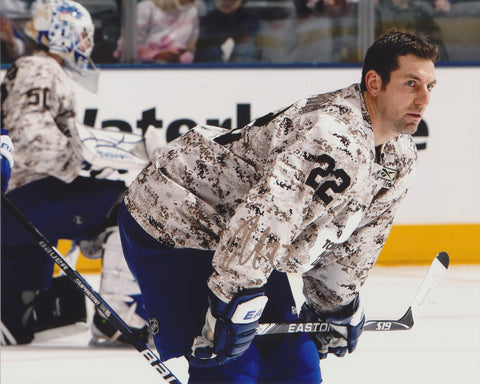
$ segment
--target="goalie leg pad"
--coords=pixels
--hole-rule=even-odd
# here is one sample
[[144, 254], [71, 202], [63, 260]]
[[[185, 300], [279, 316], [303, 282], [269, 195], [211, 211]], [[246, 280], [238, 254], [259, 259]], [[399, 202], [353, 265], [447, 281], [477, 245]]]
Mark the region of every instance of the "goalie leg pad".
[[140, 290], [134, 277], [129, 269], [124, 256], [119, 232], [119, 228], [117, 226], [107, 228], [102, 246], [103, 252], [102, 269], [102, 273], [100, 285], [100, 295], [123, 295], [125, 296], [140, 295]]
[[[102, 251], [102, 272], [100, 284], [100, 293], [106, 300], [114, 311], [118, 313], [133, 332], [148, 345], [149, 341], [149, 334], [143, 302], [138, 285], [128, 267], [124, 257], [118, 227], [114, 227], [109, 227], [105, 230], [101, 247]], [[100, 311], [96, 310], [93, 318], [92, 327], [92, 333], [94, 337], [91, 344], [117, 345], [120, 344], [128, 344], [127, 340], [120, 333], [103, 315]]]
[[[140, 295], [130, 297], [131, 301], [116, 301], [114, 305], [114, 309], [122, 318], [129, 327], [133, 334], [147, 344], [151, 343], [150, 333], [146, 321], [138, 313], [137, 309], [142, 302]], [[91, 342], [92, 345], [119, 346], [126, 346], [131, 344], [102, 313], [96, 308], [92, 323], [92, 330], [93, 338]], [[139, 312], [143, 312], [143, 309]]]

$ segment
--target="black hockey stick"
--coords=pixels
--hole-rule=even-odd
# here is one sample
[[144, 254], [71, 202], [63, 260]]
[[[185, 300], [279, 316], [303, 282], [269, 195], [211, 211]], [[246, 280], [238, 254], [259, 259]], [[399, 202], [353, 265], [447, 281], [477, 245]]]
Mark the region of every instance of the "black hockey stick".
[[[420, 310], [429, 295], [440, 282], [449, 266], [449, 255], [445, 252], [440, 252], [433, 261], [411, 305], [402, 317], [397, 320], [367, 320], [363, 328], [364, 331], [385, 331], [408, 330], [412, 328]], [[257, 335], [279, 334], [303, 332], [304, 333], [324, 333], [337, 332], [343, 334], [345, 326], [339, 326], [324, 322], [316, 322], [312, 323], [269, 323], [259, 324], [257, 331]]]
[[161, 362], [154, 352], [137, 336], [136, 336], [128, 326], [105, 301], [98, 293], [94, 291], [85, 279], [73, 268], [69, 265], [60, 253], [17, 208], [2, 192], [2, 204], [15, 219], [38, 244], [54, 261], [60, 268], [74, 283], [84, 294], [105, 316], [142, 355], [147, 361], [161, 376], [164, 383], [182, 384], [180, 382], [165, 364]]

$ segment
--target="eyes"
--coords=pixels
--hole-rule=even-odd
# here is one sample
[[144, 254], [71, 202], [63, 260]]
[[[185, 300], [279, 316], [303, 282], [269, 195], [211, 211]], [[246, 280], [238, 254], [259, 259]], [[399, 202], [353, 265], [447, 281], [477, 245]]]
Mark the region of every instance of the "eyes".
[[[419, 81], [415, 80], [407, 80], [405, 84], [413, 89], [417, 89], [417, 88], [421, 87], [421, 83]], [[429, 92], [431, 92], [433, 89], [436, 83], [435, 81], [432, 82], [427, 84], [426, 87]]]

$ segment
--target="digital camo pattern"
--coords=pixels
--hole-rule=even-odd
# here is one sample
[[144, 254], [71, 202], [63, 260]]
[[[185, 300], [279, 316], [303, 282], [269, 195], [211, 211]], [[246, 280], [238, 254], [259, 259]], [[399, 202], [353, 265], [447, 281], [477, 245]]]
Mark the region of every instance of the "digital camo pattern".
[[9, 186], [9, 190], [48, 176], [54, 176], [66, 182], [70, 182], [79, 175], [82, 165], [82, 159], [72, 137], [76, 134], [75, 125], [75, 97], [72, 81], [66, 74], [58, 63], [44, 52], [38, 51], [32, 55], [19, 58], [10, 68], [3, 79], [1, 91], [2, 95], [2, 126], [8, 129], [15, 149], [14, 157], [15, 163]]
[[372, 267], [388, 235], [396, 208], [404, 196], [416, 162], [416, 150], [411, 137], [402, 135], [383, 145], [380, 154], [376, 155], [373, 132], [359, 86], [355, 84], [345, 89], [304, 99], [288, 107], [260, 118], [242, 128], [231, 131], [198, 126], [165, 147], [159, 149], [128, 190], [125, 200], [128, 209], [140, 225], [163, 245], [170, 247], [190, 247], [216, 250], [213, 263], [216, 270], [209, 279], [209, 286], [218, 297], [227, 302], [239, 289], [263, 286], [272, 270], [303, 273], [307, 300], [320, 309], [335, 311], [353, 299]]

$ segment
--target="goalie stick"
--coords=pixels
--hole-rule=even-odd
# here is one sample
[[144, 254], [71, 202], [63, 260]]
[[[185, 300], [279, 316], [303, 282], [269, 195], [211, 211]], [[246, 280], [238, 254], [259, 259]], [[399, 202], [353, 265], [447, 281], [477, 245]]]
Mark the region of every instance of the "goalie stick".
[[180, 382], [165, 364], [161, 362], [154, 352], [138, 337], [132, 331], [128, 326], [97, 292], [95, 292], [84, 278], [73, 268], [68, 263], [60, 253], [45, 237], [17, 208], [2, 192], [2, 202], [4, 207], [37, 243], [53, 260], [60, 268], [60, 270], [72, 280], [77, 287], [105, 316], [141, 354], [162, 378], [164, 383], [175, 384], [181, 384]]
[[[412, 328], [422, 307], [431, 293], [441, 281], [449, 265], [449, 255], [445, 252], [440, 252], [434, 259], [423, 281], [418, 290], [412, 303], [403, 316], [397, 320], [367, 320], [364, 325], [363, 331], [385, 331], [408, 330]], [[305, 333], [326, 333], [335, 332], [342, 333], [344, 326], [333, 325], [327, 322], [314, 322], [312, 323], [267, 323], [259, 324], [257, 331], [257, 335], [262, 335], [292, 333], [302, 332]]]

